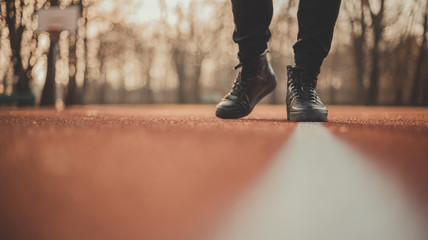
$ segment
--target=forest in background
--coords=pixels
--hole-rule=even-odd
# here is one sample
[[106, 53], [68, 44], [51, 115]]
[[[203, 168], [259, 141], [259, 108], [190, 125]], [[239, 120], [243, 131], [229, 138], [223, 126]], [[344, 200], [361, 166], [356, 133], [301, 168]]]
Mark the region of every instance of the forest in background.
[[[138, 9], [145, 6], [144, 1], [128, 0], [119, 1], [95, 0], [8, 0], [0, 2], [0, 95], [34, 94], [39, 103], [46, 78], [50, 37], [48, 33], [35, 31], [37, 27], [37, 11], [52, 6], [66, 7], [72, 5], [79, 6], [81, 16], [77, 33], [62, 32], [59, 37], [59, 50], [56, 65], [56, 83], [57, 101], [68, 105], [83, 104], [217, 103], [231, 87], [237, 73], [232, 67], [238, 64], [237, 49], [231, 38], [234, 26], [230, 0], [202, 0], [170, 5], [166, 0], [158, 0], [160, 15], [158, 19], [142, 22], [133, 21], [131, 17], [138, 13]], [[331, 53], [324, 63], [317, 89], [325, 104], [398, 105], [428, 106], [428, 0], [345, 0], [342, 4]], [[293, 63], [292, 47], [297, 35], [297, 13], [298, 0], [276, 0], [275, 13], [271, 26], [273, 36], [269, 44], [271, 62], [279, 79], [278, 88], [263, 102], [274, 104], [285, 103], [286, 79], [285, 66]]]

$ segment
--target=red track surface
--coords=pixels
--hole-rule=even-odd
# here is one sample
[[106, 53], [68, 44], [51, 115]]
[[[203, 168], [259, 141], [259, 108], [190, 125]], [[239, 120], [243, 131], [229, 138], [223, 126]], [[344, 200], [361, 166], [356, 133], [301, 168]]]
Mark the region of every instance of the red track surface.
[[[283, 106], [259, 106], [249, 117], [239, 120], [221, 120], [214, 117], [214, 106], [94, 106], [67, 109], [61, 112], [45, 109], [0, 109], [0, 234], [8, 239], [197, 239], [227, 212], [229, 203], [257, 178], [283, 145], [297, 124], [285, 121], [285, 110]], [[428, 109], [418, 108], [392, 108], [330, 107], [330, 122], [324, 125], [341, 138], [373, 157], [378, 165], [395, 176], [398, 184], [403, 184], [422, 208], [428, 211]]]
[[360, 108], [354, 107], [349, 109], [339, 108], [332, 108], [330, 120], [326, 125], [330, 130], [353, 146], [372, 157], [372, 161], [396, 180], [399, 185], [408, 190], [409, 195], [428, 218], [428, 108]]

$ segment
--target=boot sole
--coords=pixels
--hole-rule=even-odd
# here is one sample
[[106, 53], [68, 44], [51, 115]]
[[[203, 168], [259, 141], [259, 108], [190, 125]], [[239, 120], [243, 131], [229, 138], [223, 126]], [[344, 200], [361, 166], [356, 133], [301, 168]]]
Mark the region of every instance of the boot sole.
[[269, 94], [275, 89], [277, 85], [276, 78], [274, 78], [274, 84], [269, 88], [256, 97], [255, 100], [254, 105], [253, 103], [251, 107], [250, 105], [250, 110], [246, 112], [232, 111], [230, 111], [219, 108], [216, 109], [216, 115], [218, 118], [225, 119], [238, 119], [246, 116], [250, 114], [254, 108], [257, 103], [262, 99]]
[[305, 111], [293, 112], [287, 111], [287, 120], [294, 122], [327, 122], [328, 110], [308, 110], [310, 111]]

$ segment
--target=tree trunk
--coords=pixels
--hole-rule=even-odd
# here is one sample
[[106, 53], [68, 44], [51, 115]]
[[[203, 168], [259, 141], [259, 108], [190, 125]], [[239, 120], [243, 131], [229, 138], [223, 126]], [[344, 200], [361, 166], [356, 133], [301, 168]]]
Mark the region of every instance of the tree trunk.
[[428, 0], [427, 2], [424, 15], [423, 30], [422, 42], [419, 49], [419, 53], [418, 58], [416, 63], [416, 67], [413, 79], [413, 85], [410, 98], [410, 104], [413, 105], [418, 105], [420, 104], [419, 99], [420, 99], [422, 71], [423, 69], [426, 56], [427, 39], [428, 19]]
[[201, 99], [200, 97], [201, 93], [200, 80], [202, 67], [203, 57], [201, 57], [197, 59], [194, 60], [196, 61], [193, 67], [193, 77], [191, 94], [192, 96], [192, 103], [200, 103]]
[[379, 61], [379, 43], [380, 37], [379, 35], [375, 33], [374, 41], [374, 45], [372, 50], [371, 53], [371, 57], [372, 67], [370, 75], [370, 85], [368, 95], [367, 104], [370, 105], [375, 105], [378, 103], [379, 85], [380, 70]]
[[[364, 86], [364, 82], [366, 69], [366, 58], [365, 54], [366, 42], [366, 25], [364, 15], [364, 6], [362, 0], [360, 2], [361, 11], [360, 16], [358, 23], [361, 30], [361, 32], [358, 36], [355, 32], [353, 35], [354, 57], [355, 65], [356, 67], [355, 72], [355, 76], [357, 83], [357, 88], [358, 92], [356, 96], [356, 102], [363, 105], [366, 98], [366, 91]], [[353, 31], [354, 33], [354, 28]]]
[[76, 81], [77, 58], [76, 53], [76, 48], [77, 38], [76, 33], [74, 36], [70, 37], [69, 60], [69, 69], [74, 69], [74, 70], [70, 75], [69, 77], [68, 90], [66, 102], [67, 105], [74, 105], [80, 103], [79, 99], [81, 98], [78, 87]]
[[145, 74], [146, 74], [146, 83], [144, 87], [143, 88], [143, 96], [145, 96], [144, 101], [146, 103], [150, 104], [154, 103], [154, 99], [153, 92], [151, 86], [151, 76], [150, 71], [152, 67], [153, 60], [152, 55], [153, 55], [153, 51], [151, 50], [149, 50], [149, 57], [147, 60], [147, 66]]
[[426, 106], [428, 106], [428, 73], [426, 73], [425, 76], [425, 86], [422, 96], [422, 104]]
[[[9, 30], [10, 46], [12, 51], [11, 62], [12, 62], [15, 76], [18, 80], [14, 86], [14, 92], [20, 94], [30, 93], [29, 81], [30, 79], [28, 75], [27, 69], [25, 69], [22, 62], [21, 51], [22, 35], [24, 31], [24, 27], [22, 24], [22, 18], [18, 21], [17, 17], [18, 9], [17, 11], [16, 1], [7, 1], [6, 6], [6, 23]], [[24, 6], [24, 2], [20, 1], [20, 6], [21, 16]], [[19, 23], [19, 25], [16, 24]]]
[[[395, 64], [394, 68], [396, 69], [394, 72], [395, 81], [394, 81], [396, 85], [395, 88], [394, 101], [394, 105], [402, 105], [403, 101], [403, 93], [402, 84], [405, 71], [404, 67], [405, 68], [407, 68], [407, 66], [403, 66], [401, 58], [401, 54], [399, 54], [399, 55], [395, 60]], [[406, 51], [409, 52], [411, 51]]]
[[356, 103], [361, 104], [363, 104], [366, 97], [364, 84], [365, 74], [366, 69], [365, 68], [365, 52], [364, 54], [365, 49], [365, 45], [364, 40], [365, 42], [365, 36], [362, 35], [354, 39], [354, 59], [356, 68], [355, 71], [355, 76], [357, 84], [357, 91], [358, 91], [355, 97]]
[[144, 102], [150, 104], [154, 103], [153, 90], [152, 92], [151, 85], [151, 81], [150, 68], [149, 68], [146, 73], [146, 83], [144, 87], [143, 86], [144, 93], [142, 93], [146, 96], [144, 100], [146, 101]]
[[380, 46], [379, 48], [380, 43], [383, 39], [384, 24], [383, 23], [384, 20], [385, 0], [380, 0], [380, 8], [377, 14], [374, 13], [368, 0], [364, 1], [365, 6], [369, 9], [372, 22], [373, 42], [373, 46], [371, 50], [371, 65], [372, 67], [370, 73], [370, 85], [367, 100], [367, 105], [374, 105], [378, 104], [379, 87], [380, 71]]
[[396, 49], [396, 55], [394, 61], [394, 66], [391, 67], [395, 70], [392, 71], [393, 76], [391, 76], [395, 85], [394, 105], [404, 105], [404, 92], [405, 88], [404, 87], [405, 81], [408, 77], [409, 73], [409, 60], [411, 56], [412, 51], [411, 50], [413, 46], [412, 41], [408, 36], [404, 36], [398, 45]]
[[80, 0], [81, 10], [81, 16], [83, 16], [84, 20], [84, 34], [83, 38], [84, 44], [84, 69], [83, 80], [83, 84], [81, 92], [82, 92], [78, 104], [85, 104], [86, 102], [86, 93], [88, 85], [88, 80], [87, 76], [88, 70], [88, 63], [87, 44], [87, 37], [88, 17], [88, 11], [87, 7], [84, 6], [83, 1], [84, 0]]
[[177, 98], [177, 102], [180, 103], [186, 103], [187, 98], [186, 95], [186, 88], [185, 84], [186, 80], [185, 69], [185, 59], [184, 54], [177, 46], [177, 48], [173, 50], [173, 56], [178, 78]]
[[55, 103], [56, 93], [55, 76], [56, 68], [55, 66], [56, 62], [56, 58], [58, 49], [57, 45], [59, 38], [59, 33], [51, 33], [50, 41], [50, 47], [48, 57], [48, 64], [46, 80], [43, 88], [41, 102], [39, 103], [43, 106], [47, 106], [54, 105]]

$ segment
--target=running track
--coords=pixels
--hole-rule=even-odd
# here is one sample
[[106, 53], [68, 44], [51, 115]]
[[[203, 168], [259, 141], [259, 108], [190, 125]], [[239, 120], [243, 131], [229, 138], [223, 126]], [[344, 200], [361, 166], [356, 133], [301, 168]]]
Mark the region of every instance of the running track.
[[428, 108], [329, 107], [329, 123], [293, 123], [285, 121], [285, 106], [258, 106], [250, 116], [239, 120], [221, 120], [214, 117], [214, 106], [193, 106], [155, 105], [151, 106], [91, 106], [70, 108], [60, 112], [47, 109], [0, 108], [0, 239], [11, 240], [101, 239], [188, 240], [286, 240], [361, 240], [428, 240]]

